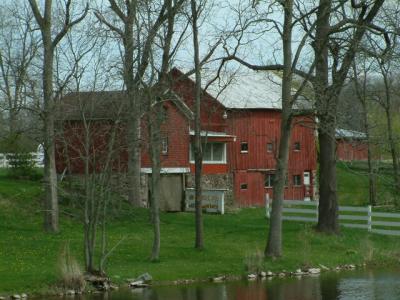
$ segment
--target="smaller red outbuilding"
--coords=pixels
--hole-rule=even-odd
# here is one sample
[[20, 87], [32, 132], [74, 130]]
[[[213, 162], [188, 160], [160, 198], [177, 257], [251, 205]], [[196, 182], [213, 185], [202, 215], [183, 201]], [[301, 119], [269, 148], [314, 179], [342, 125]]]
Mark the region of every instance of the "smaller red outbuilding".
[[337, 149], [336, 151], [337, 155], [337, 159], [343, 161], [366, 160], [368, 159], [368, 147], [365, 133], [357, 131], [341, 129], [336, 129], [336, 139]]

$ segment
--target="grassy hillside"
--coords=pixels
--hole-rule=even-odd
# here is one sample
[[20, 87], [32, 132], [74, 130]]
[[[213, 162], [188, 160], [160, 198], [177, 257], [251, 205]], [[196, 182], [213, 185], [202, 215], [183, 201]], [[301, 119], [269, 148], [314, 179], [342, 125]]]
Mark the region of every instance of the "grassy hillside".
[[[238, 212], [222, 215], [204, 215], [206, 249], [202, 252], [194, 250], [194, 215], [190, 213], [161, 213], [161, 261], [157, 263], [149, 263], [152, 235], [148, 212], [144, 209], [128, 210], [121, 216], [110, 221], [108, 231], [110, 248], [123, 238], [125, 239], [111, 256], [107, 271], [114, 281], [121, 282], [126, 278], [131, 278], [148, 271], [158, 281], [195, 278], [204, 278], [221, 274], [232, 274], [241, 275], [244, 271], [244, 261], [246, 256], [264, 248], [267, 234], [267, 224], [263, 209], [244, 209]], [[61, 249], [65, 242], [69, 241], [74, 255], [82, 264], [83, 250], [82, 224], [63, 213], [61, 217], [61, 233], [54, 235], [45, 234], [42, 230], [42, 216], [41, 205], [42, 189], [39, 181], [20, 181], [7, 179], [3, 171], [0, 175], [0, 295], [15, 292], [28, 292], [45, 290], [58, 279], [57, 260]], [[329, 267], [350, 263], [357, 264], [364, 263], [398, 265], [400, 242], [398, 238], [370, 235], [364, 231], [343, 229], [341, 236], [327, 236], [315, 233], [310, 224], [294, 223], [284, 223], [284, 258], [273, 261], [267, 260], [262, 268], [273, 271], [292, 270], [302, 266], [317, 266], [323, 264]]]
[[[338, 162], [337, 166], [339, 205], [360, 205], [364, 206], [369, 204], [369, 193], [368, 170], [367, 163], [362, 161], [349, 163], [347, 162]], [[399, 196], [394, 193], [392, 173], [392, 166], [388, 163], [381, 163], [381, 164], [377, 172], [377, 205], [390, 205], [394, 204]]]

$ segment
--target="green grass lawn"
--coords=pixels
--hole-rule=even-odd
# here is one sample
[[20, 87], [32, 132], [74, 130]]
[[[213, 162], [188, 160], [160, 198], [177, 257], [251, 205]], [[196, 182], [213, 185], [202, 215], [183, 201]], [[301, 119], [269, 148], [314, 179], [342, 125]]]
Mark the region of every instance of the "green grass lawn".
[[[369, 204], [369, 187], [367, 162], [363, 161], [356, 161], [351, 163], [345, 162], [337, 162], [337, 175], [339, 202], [340, 205], [350, 205], [365, 206]], [[394, 184], [392, 176], [392, 168], [390, 164], [382, 162], [377, 177], [377, 205], [389, 205], [396, 202], [396, 197], [400, 197], [394, 192]]]
[[[180, 279], [196, 279], [223, 274], [232, 274], [239, 275], [244, 273], [244, 262], [246, 255], [264, 250], [268, 228], [263, 209], [243, 209], [237, 212], [224, 215], [204, 215], [205, 233], [205, 251], [194, 250], [194, 215], [190, 213], [161, 213], [161, 260], [153, 264], [149, 260], [152, 241], [152, 233], [148, 211], [143, 209], [124, 211], [121, 217], [113, 219], [108, 225], [109, 248], [124, 238], [124, 240], [111, 256], [107, 268], [108, 275], [115, 281], [120, 282], [127, 278], [131, 278], [148, 271], [156, 281], [166, 281]], [[0, 293], [23, 292], [38, 292], [46, 289], [57, 281], [57, 260], [62, 247], [68, 240], [73, 254], [81, 263], [83, 255], [83, 237], [81, 224], [64, 215], [61, 219], [61, 232], [55, 235], [45, 234], [42, 229], [42, 219], [41, 204], [42, 191], [40, 182], [9, 180], [0, 172]], [[304, 266], [317, 266], [321, 264], [331, 267], [343, 264], [359, 264], [367, 261], [378, 266], [399, 264], [400, 250], [400, 238], [371, 235], [362, 230], [343, 229], [342, 234], [338, 236], [327, 236], [314, 232], [310, 224], [294, 223], [286, 222], [284, 226], [284, 256], [278, 260], [266, 260], [264, 268], [271, 271], [292, 270]]]

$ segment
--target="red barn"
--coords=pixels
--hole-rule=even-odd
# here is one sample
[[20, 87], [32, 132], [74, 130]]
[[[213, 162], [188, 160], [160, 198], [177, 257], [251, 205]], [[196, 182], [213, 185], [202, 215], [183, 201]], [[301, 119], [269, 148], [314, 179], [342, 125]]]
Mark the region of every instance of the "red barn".
[[[242, 206], [264, 205], [266, 193], [272, 196], [275, 168], [275, 160], [277, 148], [279, 144], [280, 128], [281, 92], [281, 77], [269, 72], [242, 71], [234, 76], [222, 78], [210, 84], [204, 81], [204, 86], [208, 87], [203, 96], [201, 121], [202, 120], [203, 135], [207, 137], [207, 144], [213, 154], [216, 150], [222, 153], [223, 160], [219, 155], [217, 160], [212, 157], [204, 162], [203, 170], [205, 179], [204, 186], [209, 189], [228, 188], [227, 196], [233, 199], [234, 204]], [[316, 175], [316, 158], [314, 117], [295, 117], [289, 159], [285, 199], [293, 199], [308, 200], [314, 198]], [[176, 81], [174, 89], [190, 107], [193, 107], [193, 101], [194, 83], [192, 79], [187, 78]], [[182, 73], [175, 69], [173, 73], [175, 78], [182, 78]], [[310, 105], [304, 101], [298, 104], [298, 108], [304, 108]], [[193, 176], [194, 165], [191, 165], [192, 173], [188, 176]]]
[[351, 130], [337, 129], [336, 131], [337, 159], [343, 161], [366, 160], [368, 159], [368, 147], [366, 139], [366, 134], [361, 132]]
[[[263, 205], [266, 193], [272, 196], [272, 189], [274, 181], [276, 151], [279, 145], [281, 104], [280, 77], [271, 73], [250, 71], [225, 80], [214, 81], [203, 94], [201, 119], [204, 144], [203, 173], [203, 189], [225, 191], [225, 198], [228, 205], [246, 206]], [[194, 80], [185, 77], [179, 70], [175, 69], [170, 73], [174, 79], [171, 89], [175, 96], [164, 103], [165, 119], [161, 129], [162, 137], [162, 183], [164, 210], [179, 210], [183, 202], [185, 191], [194, 187], [194, 162], [191, 146], [194, 136], [193, 128]], [[285, 194], [285, 199], [300, 199], [308, 200], [314, 198], [316, 175], [315, 127], [313, 117], [299, 116], [294, 121]], [[73, 107], [77, 105], [77, 99], [96, 107], [92, 120], [100, 127], [104, 137], [104, 126], [117, 117], [109, 114], [125, 100], [123, 92], [101, 92], [97, 93], [83, 93], [67, 95], [63, 101]], [[67, 147], [58, 138], [57, 145], [57, 169], [60, 174], [66, 169], [71, 173], [79, 173], [83, 171], [82, 161], [71, 167], [66, 158], [74, 154], [72, 146], [78, 143], [70, 138], [72, 134], [66, 135], [70, 140]], [[117, 166], [119, 174], [125, 172], [127, 167], [127, 158], [125, 132], [125, 125], [121, 125], [118, 136], [118, 150], [113, 165]], [[147, 174], [151, 173], [151, 166], [148, 151], [149, 144], [146, 140], [146, 122], [142, 122], [143, 131], [142, 168], [144, 186], [143, 201], [147, 196]], [[73, 118], [71, 113], [65, 113], [63, 121], [64, 133], [67, 133], [72, 124], [81, 124], [81, 116]], [[102, 136], [98, 134], [93, 145], [101, 145]], [[299, 103], [298, 108], [304, 108], [308, 103]], [[75, 162], [79, 162], [79, 157], [75, 154]], [[119, 109], [122, 113], [122, 121], [124, 109]], [[109, 109], [98, 109], [103, 106]]]

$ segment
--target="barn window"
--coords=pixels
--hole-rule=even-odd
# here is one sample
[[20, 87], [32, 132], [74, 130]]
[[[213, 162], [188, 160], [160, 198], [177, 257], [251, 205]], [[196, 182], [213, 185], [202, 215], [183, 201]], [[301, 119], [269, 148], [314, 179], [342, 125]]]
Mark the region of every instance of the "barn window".
[[168, 153], [168, 137], [163, 137], [161, 140], [161, 152], [163, 155], [167, 155]]
[[243, 190], [247, 190], [247, 186], [248, 188], [247, 183], [241, 183], [240, 185], [240, 189]]
[[296, 186], [301, 186], [301, 175], [293, 175], [293, 185]]
[[300, 142], [295, 142], [293, 146], [293, 150], [296, 151], [300, 151], [301, 147], [300, 146]]
[[267, 143], [267, 152], [272, 153], [273, 151], [273, 143]]
[[[208, 143], [206, 144], [202, 144], [203, 158], [203, 163], [207, 164], [220, 163], [226, 163], [226, 144], [224, 143]], [[191, 144], [190, 151], [190, 162], [194, 164], [194, 146], [195, 145]]]
[[266, 174], [265, 181], [265, 187], [270, 188], [272, 188], [274, 183], [275, 178], [275, 174]]
[[248, 143], [246, 142], [241, 142], [241, 153], [248, 153]]
[[167, 121], [168, 117], [168, 107], [166, 106], [162, 106], [162, 108], [160, 112], [160, 119], [161, 123], [165, 123]]

